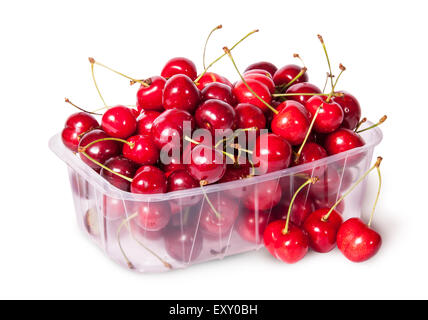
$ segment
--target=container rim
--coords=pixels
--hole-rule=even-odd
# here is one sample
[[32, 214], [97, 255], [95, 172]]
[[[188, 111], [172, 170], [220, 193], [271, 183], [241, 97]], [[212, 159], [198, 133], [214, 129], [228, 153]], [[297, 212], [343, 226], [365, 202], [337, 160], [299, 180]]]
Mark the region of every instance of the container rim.
[[[117, 198], [126, 201], [157, 202], [196, 196], [203, 195], [201, 188], [196, 188], [166, 193], [156, 194], [136, 194], [118, 189], [112, 185], [86, 164], [62, 143], [61, 134], [60, 132], [49, 139], [49, 148], [62, 160], [71, 168], [91, 182], [101, 192], [113, 198]], [[365, 145], [342, 153], [331, 156], [309, 163], [245, 179], [210, 185], [204, 187], [204, 192], [208, 194], [211, 193], [244, 187], [272, 180], [275, 180], [321, 166], [330, 164], [339, 160], [346, 159], [355, 154], [362, 153], [376, 146], [382, 141], [383, 137], [382, 131], [378, 126], [372, 129], [364, 132], [360, 135], [366, 143]], [[374, 124], [370, 122], [366, 122], [363, 129]]]

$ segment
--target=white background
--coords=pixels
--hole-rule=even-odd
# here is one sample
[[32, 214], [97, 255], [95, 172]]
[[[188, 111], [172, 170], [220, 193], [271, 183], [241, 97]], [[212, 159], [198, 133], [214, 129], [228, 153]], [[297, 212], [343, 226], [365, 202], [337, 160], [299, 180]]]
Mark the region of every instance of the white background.
[[[0, 129], [2, 145], [0, 160], [1, 215], [0, 226], [0, 298], [171, 298], [242, 298], [278, 299], [299, 298], [428, 298], [428, 280], [427, 231], [428, 227], [426, 158], [427, 134], [427, 34], [427, 1], [219, 1], [45, 1], [2, 2], [0, 6]], [[375, 258], [365, 264], [351, 264], [336, 251], [326, 255], [312, 253], [296, 265], [285, 265], [273, 259], [263, 250], [195, 266], [186, 270], [160, 274], [134, 274], [112, 263], [78, 231], [65, 165], [47, 149], [49, 137], [60, 131], [67, 116], [76, 110], [62, 102], [65, 96], [91, 110], [101, 105], [90, 78], [89, 56], [141, 79], [158, 73], [168, 58], [184, 55], [195, 61], [200, 69], [203, 43], [209, 30], [220, 23], [224, 25], [209, 45], [208, 60], [217, 57], [224, 45], [230, 45], [254, 28], [261, 31], [244, 42], [233, 53], [241, 69], [253, 61], [269, 60], [279, 66], [293, 62], [292, 53], [299, 52], [307, 64], [311, 81], [322, 87], [327, 64], [315, 34], [323, 33], [334, 67], [341, 61], [348, 67], [338, 87], [348, 90], [359, 98], [365, 116], [374, 121], [386, 113], [390, 119], [383, 126], [384, 140], [375, 153], [383, 156], [384, 187], [375, 219], [375, 226], [385, 239], [382, 249]], [[108, 103], [135, 104], [135, 88], [130, 88], [125, 80], [98, 68], [98, 79]], [[213, 70], [237, 79], [229, 60], [224, 59]], [[368, 213], [376, 188], [376, 178], [373, 174], [364, 208]]]

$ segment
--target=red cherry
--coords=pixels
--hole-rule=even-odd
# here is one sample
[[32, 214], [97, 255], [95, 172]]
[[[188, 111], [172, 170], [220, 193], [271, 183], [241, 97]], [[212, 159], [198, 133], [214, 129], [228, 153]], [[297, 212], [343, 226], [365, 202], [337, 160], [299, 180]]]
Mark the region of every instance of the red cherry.
[[367, 260], [374, 256], [380, 249], [382, 242], [381, 236], [375, 231], [366, 225], [364, 222], [357, 218], [351, 218], [343, 223], [337, 234], [337, 245], [339, 249], [345, 256], [345, 257], [354, 262], [362, 262]]
[[[109, 140], [104, 140], [95, 143], [88, 147], [85, 151], [90, 157], [102, 164], [103, 164], [109, 159], [120, 154], [121, 150], [120, 142]], [[95, 129], [91, 131], [82, 136], [79, 145], [79, 149], [84, 147], [90, 143], [94, 141], [109, 137], [103, 130]], [[85, 163], [98, 172], [101, 168], [99, 166], [87, 158], [85, 155], [81, 154], [80, 157]]]
[[223, 194], [218, 194], [214, 195], [207, 195], [215, 208], [215, 212], [206, 200], [204, 202], [201, 210], [200, 225], [203, 233], [209, 237], [221, 238], [229, 235], [239, 213], [239, 206], [237, 200], [229, 198]]
[[[302, 70], [302, 68], [296, 65], [292, 64], [284, 66], [277, 70], [273, 76], [273, 80], [276, 86], [285, 86], [299, 74]], [[308, 82], [308, 76], [306, 72], [305, 72], [297, 79], [296, 79], [294, 83]]]
[[[327, 151], [323, 147], [318, 144], [314, 142], [307, 142], [303, 147], [301, 151], [298, 159], [296, 165], [301, 165], [319, 160], [328, 157]], [[304, 172], [310, 175], [319, 177], [324, 174], [324, 173], [327, 168], [326, 164], [309, 169]]]
[[167, 181], [163, 171], [154, 166], [146, 165], [138, 169], [135, 176], [132, 181], [130, 189], [132, 193], [145, 194], [165, 193], [167, 190]]
[[235, 118], [235, 112], [233, 108], [227, 103], [223, 101], [215, 99], [211, 99], [202, 103], [197, 109], [195, 113], [195, 117], [196, 123], [198, 127], [206, 129], [210, 131], [214, 137], [216, 133], [220, 134], [224, 131], [229, 129], [233, 129], [234, 122]]
[[253, 152], [253, 162], [256, 169], [257, 174], [262, 174], [271, 172], [279, 170], [286, 168], [290, 165], [291, 160], [292, 150], [290, 145], [285, 139], [275, 134], [271, 133], [269, 134], [262, 134], [257, 138]]
[[161, 113], [156, 111], [152, 111], [148, 110], [148, 111], [143, 110], [140, 114], [137, 119], [137, 134], [142, 135], [147, 135], [147, 136], [151, 135], [151, 130], [154, 121]]
[[263, 234], [265, 229], [268, 224], [269, 212], [258, 211], [246, 210], [241, 216], [238, 220], [236, 229], [239, 235], [245, 240], [252, 243], [259, 244], [263, 242]]
[[[151, 138], [152, 137], [141, 135], [131, 136], [128, 140], [127, 138], [128, 144], [123, 144], [123, 155], [127, 158], [140, 165], [152, 165], [157, 163], [159, 159], [159, 151], [157, 147]], [[132, 146], [128, 145], [132, 143]]]
[[166, 83], [166, 79], [162, 77], [158, 76], [154, 76], [145, 81], [149, 86], [142, 85], [137, 92], [137, 105], [138, 111], [144, 110], [161, 111], [163, 110], [162, 99], [162, 93]]
[[289, 100], [282, 103], [278, 108], [280, 112], [274, 116], [271, 125], [272, 131], [283, 138], [287, 140], [293, 146], [302, 144], [309, 129], [310, 123], [309, 116], [310, 116], [306, 109], [298, 102]]
[[[133, 162], [126, 158], [121, 156], [116, 156], [118, 157], [113, 157], [107, 160], [104, 165], [109, 168], [115, 172], [127, 177], [132, 178], [135, 174], [137, 167]], [[100, 175], [113, 185], [118, 188], [125, 191], [129, 191], [130, 187], [130, 182], [111, 172], [102, 168], [100, 172]]]
[[343, 221], [340, 213], [335, 210], [334, 209], [326, 220], [325, 218], [330, 209], [325, 208], [314, 211], [310, 214], [303, 224], [303, 228], [307, 235], [309, 239], [311, 249], [318, 252], [323, 253], [327, 253], [334, 249], [336, 245], [336, 236], [339, 229]]
[[65, 126], [62, 132], [62, 140], [65, 146], [74, 152], [77, 152], [78, 147], [80, 138], [81, 135], [95, 128], [99, 127], [98, 121], [91, 115], [87, 113], [83, 112], [79, 112], [69, 116], [66, 121]]
[[189, 126], [189, 130], [193, 130], [194, 126], [194, 121], [192, 116], [187, 112], [183, 110], [176, 109], [172, 109], [164, 112], [154, 120], [152, 127], [152, 137], [156, 145], [160, 149], [169, 144], [175, 145], [177, 142], [179, 147], [182, 142], [184, 128], [187, 123]]
[[[332, 195], [328, 195], [324, 194], [322, 195], [318, 194], [317, 197], [313, 197], [314, 204], [316, 209], [331, 208], [341, 196], [340, 194], [338, 195], [334, 194]], [[343, 214], [345, 209], [345, 200], [343, 200], [335, 207], [335, 211], [340, 212], [338, 213]]]
[[[161, 169], [165, 172], [165, 176], [168, 178], [170, 174], [178, 170], [186, 170], [187, 168], [186, 164], [183, 163], [181, 156], [168, 156], [169, 162], [167, 163], [160, 162]], [[161, 157], [162, 159], [162, 154]]]
[[267, 77], [272, 78], [272, 75], [268, 72], [266, 70], [260, 69], [251, 69], [253, 70], [248, 70], [243, 73], [243, 75], [250, 75], [254, 74], [263, 75]]
[[216, 82], [211, 83], [207, 84], [201, 92], [201, 101], [205, 101], [211, 99], [216, 99], [221, 100], [227, 103], [232, 106], [236, 105], [235, 104], [235, 98], [233, 94], [232, 89], [231, 87], [222, 83]]
[[212, 72], [206, 72], [199, 80], [197, 86], [199, 90], [203, 90], [208, 84], [213, 83], [221, 83], [226, 85], [232, 88], [233, 86], [231, 82], [226, 78], [222, 76]]
[[269, 224], [266, 228], [264, 234], [264, 242], [267, 249], [273, 256], [282, 261], [290, 264], [295, 263], [302, 259], [306, 254], [308, 252], [309, 242], [306, 236], [301, 229], [291, 224], [290, 224], [288, 232], [285, 234], [283, 233], [285, 221], [281, 220], [277, 220]]
[[[119, 199], [105, 195], [103, 197], [103, 213], [104, 217], [110, 220], [116, 220], [124, 216], [126, 212], [132, 212], [134, 206], [132, 201], [124, 201], [123, 199]], [[129, 189], [129, 184], [128, 186], [128, 191]]]
[[[200, 185], [199, 181], [195, 180], [186, 170], [176, 170], [169, 175], [167, 179], [167, 192], [171, 192], [189, 189], [199, 187]], [[176, 204], [180, 207], [193, 205], [199, 202], [203, 198], [200, 196], [193, 196], [189, 197], [182, 197], [178, 199], [173, 199], [169, 201], [176, 202]]]
[[157, 231], [161, 230], [166, 227], [171, 217], [170, 209], [167, 202], [149, 202], [147, 203], [140, 203], [138, 209], [137, 208], [138, 215], [136, 219], [137, 224], [143, 229], [149, 231]]
[[270, 93], [273, 94], [275, 91], [275, 84], [270, 76], [266, 76], [265, 74], [253, 73], [247, 74], [249, 73], [245, 74], [244, 73], [244, 78], [248, 83], [248, 80], [255, 80], [260, 82], [264, 84], [268, 88]]
[[169, 78], [173, 77], [175, 75], [179, 74], [188, 76], [192, 81], [196, 79], [197, 77], [197, 72], [195, 64], [190, 60], [186, 58], [180, 57], [175, 57], [177, 58], [173, 58], [167, 62], [163, 69], [161, 73], [161, 76], [168, 79]]
[[[259, 100], [247, 87], [244, 82], [240, 81], [235, 84], [233, 91], [238, 103], [249, 103], [254, 105], [260, 108], [264, 113], [270, 109], [266, 105]], [[248, 79], [250, 80], [246, 81], [250, 88], [264, 101], [270, 105], [272, 98], [268, 87], [262, 83], [256, 80]]]
[[361, 136], [353, 131], [345, 128], [342, 128], [328, 135], [325, 140], [324, 145], [329, 155], [332, 155], [347, 151], [355, 148], [362, 147], [365, 143]]
[[214, 148], [199, 144], [193, 148], [189, 155], [190, 159], [186, 159], [185, 163], [188, 163], [187, 168], [188, 172], [199, 182], [209, 184], [214, 183], [220, 180], [223, 176], [226, 171], [226, 162], [222, 153]]
[[273, 64], [269, 62], [263, 61], [259, 62], [257, 62], [250, 65], [245, 69], [245, 73], [248, 71], [252, 70], [257, 69], [265, 70], [267, 72], [272, 76], [276, 73], [277, 69], [277, 67]]
[[256, 211], [264, 211], [269, 210], [275, 206], [280, 202], [282, 195], [282, 191], [278, 181], [270, 180], [249, 186], [244, 196], [243, 201], [245, 207], [251, 210]]
[[[227, 165], [226, 171], [224, 175], [219, 181], [219, 183], [224, 183], [233, 181], [240, 180], [247, 178], [250, 174], [250, 167], [245, 165], [238, 165], [232, 164], [234, 165]], [[248, 189], [247, 187], [240, 187], [230, 190], [230, 195], [231, 197], [239, 199], [245, 194]]]
[[340, 97], [333, 97], [333, 101], [334, 101], [340, 105], [344, 113], [344, 119], [342, 125], [342, 127], [347, 129], [354, 130], [359, 122], [361, 117], [361, 109], [360, 105], [358, 101], [354, 96], [347, 92], [341, 91], [339, 92], [345, 94]]
[[311, 115], [311, 119], [314, 116], [318, 108], [322, 105], [323, 109], [320, 109], [314, 124], [314, 131], [321, 133], [330, 133], [334, 131], [339, 128], [343, 121], [344, 115], [343, 111], [339, 104], [331, 100], [330, 102], [326, 102], [326, 98], [321, 96], [314, 96], [308, 100], [305, 106]]
[[174, 227], [166, 229], [165, 236], [165, 249], [170, 256], [176, 260], [181, 262], [188, 263], [194, 261], [198, 258], [202, 251], [203, 247], [203, 237], [201, 233], [197, 231], [196, 227], [187, 225], [185, 226]]
[[191, 113], [195, 110], [200, 101], [200, 92], [193, 82], [188, 76], [182, 74], [178, 74], [171, 77], [166, 83], [163, 92], [163, 105], [166, 110], [171, 109], [179, 109], [187, 111]]
[[[292, 85], [286, 90], [286, 94], [295, 94], [302, 93], [309, 94], [311, 93], [318, 94], [322, 93], [320, 89], [316, 86], [310, 83], [306, 82], [301, 82], [303, 83], [297, 83]], [[287, 96], [287, 99], [296, 101], [302, 104], [303, 105], [305, 105], [308, 100], [313, 96], [311, 95], [289, 95], [291, 96]]]
[[130, 136], [136, 131], [137, 123], [136, 119], [133, 113], [130, 108], [123, 106], [117, 106], [108, 109], [103, 115], [101, 125], [103, 130], [109, 135], [113, 137], [126, 139]]
[[[291, 215], [290, 219], [292, 223], [299, 227], [301, 227], [306, 218], [315, 210], [315, 206], [312, 197], [308, 196], [307, 193], [299, 193], [296, 197], [291, 210]], [[291, 199], [290, 197], [284, 197], [278, 205], [273, 208], [271, 215], [276, 219], [280, 219], [285, 220], [287, 216], [287, 212], [289, 208]]]
[[266, 118], [264, 114], [261, 109], [251, 104], [247, 103], [240, 103], [235, 107], [236, 117], [236, 127], [243, 129], [252, 128], [256, 128], [259, 130], [266, 128]]
[[325, 170], [323, 175], [318, 175], [319, 181], [315, 184], [311, 186], [310, 191], [311, 195], [318, 198], [323, 197], [326, 195], [337, 195], [338, 192], [343, 191], [348, 189], [351, 184], [353, 179], [353, 173], [349, 170], [345, 170], [345, 172], [340, 172], [333, 167], [330, 167]]

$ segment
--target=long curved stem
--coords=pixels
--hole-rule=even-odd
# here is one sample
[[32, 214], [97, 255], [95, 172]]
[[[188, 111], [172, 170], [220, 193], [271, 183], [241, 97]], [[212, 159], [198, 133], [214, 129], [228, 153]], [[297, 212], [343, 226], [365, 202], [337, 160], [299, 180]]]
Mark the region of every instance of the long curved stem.
[[320, 111], [321, 111], [323, 107], [322, 103], [317, 109], [313, 117], [307, 132], [303, 142], [302, 143], [295, 157], [295, 162], [297, 163], [300, 157], [302, 151], [311, 133], [317, 117]]
[[204, 195], [204, 197], [211, 208], [215, 214], [218, 219], [220, 219], [222, 216], [217, 210], [214, 206], [206, 193], [205, 189], [204, 188], [208, 183], [205, 181], [200, 181], [200, 186], [202, 191]]
[[357, 134], [361, 133], [365, 131], [367, 131], [374, 128], [378, 126], [387, 120], [387, 116], [385, 115], [378, 121], [379, 122], [367, 128], [357, 131], [356, 132]]
[[379, 167], [377, 167], [378, 176], [379, 180], [378, 191], [376, 196], [375, 203], [374, 203], [370, 217], [370, 219], [368, 223], [368, 227], [370, 227], [373, 219], [374, 214], [379, 198], [381, 190], [382, 180], [381, 173]]
[[302, 76], [306, 73], [307, 69], [306, 67], [303, 67], [299, 73], [289, 82], [281, 87], [281, 91], [284, 90], [285, 90], [291, 86], [293, 84]]
[[203, 65], [204, 71], [206, 68], [205, 60], [206, 52], [207, 45], [212, 34], [217, 30], [222, 28], [222, 25], [220, 24], [211, 30], [206, 40], [203, 51]]
[[91, 65], [91, 72], [93, 81], [97, 91], [103, 103], [106, 108], [108, 107], [101, 93], [96, 81], [94, 72], [94, 68], [95, 60], [93, 58], [89, 58], [89, 61]]
[[[234, 163], [235, 161], [235, 157], [231, 154], [222, 150], [216, 149], [215, 147], [213, 148], [221, 152], [226, 156], [230, 158]], [[201, 143], [194, 140], [187, 136], [185, 136], [184, 139], [185, 140], [194, 144], [198, 145]]]
[[331, 85], [333, 89], [333, 76], [331, 68], [331, 65], [328, 53], [322, 36], [318, 34], [319, 35], [317, 35], [321, 43], [327, 60], [329, 71], [331, 81]]
[[81, 111], [89, 114], [96, 115], [102, 115], [102, 114], [94, 112], [88, 111], [78, 106], [72, 102], [67, 98], [65, 98], [65, 102], [71, 105]]
[[341, 63], [339, 66], [339, 67], [341, 71], [340, 72], [337, 78], [336, 79], [336, 80], [329, 95], [326, 100], [326, 102], [329, 102], [331, 98], [335, 93], [334, 91], [338, 82], [338, 81], [342, 74], [346, 69]]
[[365, 117], [359, 121], [355, 129], [354, 128], [354, 132], [357, 132], [358, 130], [361, 126], [361, 125], [367, 121], [367, 118]]

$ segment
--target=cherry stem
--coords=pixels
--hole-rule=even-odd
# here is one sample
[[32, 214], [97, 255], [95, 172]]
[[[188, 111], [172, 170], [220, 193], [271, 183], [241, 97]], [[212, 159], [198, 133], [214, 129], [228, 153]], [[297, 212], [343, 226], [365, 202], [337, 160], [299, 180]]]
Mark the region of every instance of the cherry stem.
[[323, 93], [325, 92], [327, 85], [329, 77], [330, 79], [330, 75], [327, 71], [326, 76], [326, 78], [322, 92]]
[[293, 84], [302, 76], [306, 73], [307, 69], [306, 67], [303, 67], [299, 73], [289, 82], [288, 83], [281, 86], [280, 87], [280, 91], [285, 90], [291, 86]]
[[221, 219], [222, 215], [218, 212], [214, 206], [206, 193], [205, 189], [203, 188], [209, 183], [205, 180], [201, 180], [203, 181], [200, 181], [200, 186], [201, 188], [205, 198], [207, 202], [215, 214], [218, 219]]
[[365, 131], [367, 131], [374, 128], [378, 126], [384, 122], [386, 121], [387, 117], [385, 114], [378, 122], [378, 123], [375, 124], [367, 128], [360, 130], [356, 131], [357, 134], [361, 133]]
[[322, 217], [322, 221], [327, 221], [334, 210], [344, 198], [350, 194], [369, 174], [370, 172], [379, 167], [382, 161], [382, 157], [378, 157], [376, 163], [362, 176], [355, 182], [347, 192], [340, 197], [337, 201], [330, 209], [324, 217]]
[[248, 163], [249, 162], [251, 166], [251, 170], [250, 174], [246, 177], [249, 178], [255, 176], [255, 167], [253, 161], [250, 159], [248, 159]]
[[223, 48], [223, 49], [230, 59], [242, 81], [250, 92], [265, 105], [270, 109], [273, 113], [278, 114], [279, 112], [269, 104], [265, 101], [256, 93], [254, 91], [248, 84], [240, 72], [231, 54], [230, 49], [229, 49], [226, 47]]
[[[227, 156], [234, 162], [235, 162], [235, 158], [232, 154], [228, 153], [223, 150], [216, 149], [214, 146], [214, 150], [215, 149], [222, 152], [223, 154]], [[198, 145], [201, 143], [194, 140], [187, 136], [185, 136], [184, 139], [185, 140], [194, 144]]]
[[106, 109], [108, 107], [100, 91], [95, 78], [94, 69], [95, 60], [93, 58], [89, 58], [89, 61], [91, 65], [91, 72], [93, 81], [97, 91]]
[[118, 228], [117, 233], [117, 241], [121, 252], [127, 264], [130, 269], [135, 269], [134, 265], [131, 263], [124, 250], [121, 243], [120, 234], [124, 226], [126, 226], [132, 237], [136, 242], [151, 254], [161, 261], [164, 266], [170, 269], [172, 269], [172, 268], [171, 264], [170, 264], [164, 260], [152, 250], [146, 246], [140, 241], [136, 238], [130, 228], [129, 223], [132, 220], [138, 216], [138, 212], [137, 212], [130, 216], [126, 219], [124, 219]]
[[297, 163], [299, 159], [303, 149], [311, 133], [317, 117], [319, 113], [323, 108], [323, 107], [322, 103], [317, 109], [313, 117], [307, 132], [303, 142], [300, 147], [295, 157], [295, 163]]
[[234, 133], [229, 137], [223, 139], [219, 141], [215, 144], [215, 148], [216, 148], [221, 145], [221, 144], [225, 142], [236, 138], [239, 134], [239, 133], [249, 131], [258, 130], [258, 128], [256, 127], [252, 127], [243, 129], [240, 128], [234, 131]]
[[80, 152], [84, 152], [91, 146], [96, 143], [104, 141], [116, 141], [124, 143], [128, 145], [129, 145], [130, 148], [133, 149], [135, 145], [135, 143], [131, 142], [128, 141], [123, 139], [111, 137], [106, 137], [108, 138], [103, 138], [96, 140], [93, 141], [82, 147], [79, 147], [78, 150]]
[[295, 58], [299, 59], [302, 63], [305, 69], [306, 67], [306, 66], [303, 60], [298, 53], [294, 53], [293, 56]]
[[331, 80], [331, 85], [333, 88], [333, 75], [332, 73], [330, 60], [328, 55], [326, 47], [322, 36], [318, 34], [319, 35], [317, 35], [321, 43], [327, 60], [329, 71], [329, 76]]
[[71, 105], [79, 110], [80, 110], [86, 113], [94, 115], [102, 115], [102, 114], [94, 112], [88, 111], [78, 106], [73, 103], [67, 98], [65, 98], [65, 102]]
[[333, 86], [332, 85], [332, 89], [327, 99], [326, 98], [326, 102], [329, 102], [331, 98], [334, 94], [334, 91], [338, 82], [339, 79], [342, 74], [346, 69], [342, 64], [339, 64], [339, 67], [341, 71], [340, 72]]
[[382, 183], [382, 179], [380, 169], [381, 168], [377, 167], [377, 171], [379, 180], [378, 191], [376, 196], [375, 203], [374, 203], [370, 217], [370, 219], [368, 223], [368, 227], [370, 228], [373, 218], [376, 207], [379, 199], [381, 188]]
[[249, 154], [253, 154], [253, 151], [247, 149], [241, 148], [242, 147], [238, 144], [233, 143], [229, 146], [241, 152], [244, 152]]
[[[292, 96], [328, 96], [331, 94], [321, 93], [278, 93], [276, 94], [272, 94], [273, 97]], [[333, 93], [334, 96], [339, 97], [343, 97], [344, 95], [344, 93], [339, 92], [337, 93]]]
[[89, 60], [93, 66], [95, 64], [104, 68], [117, 74], [130, 80], [132, 85], [134, 83], [139, 83], [146, 87], [150, 86], [143, 80], [138, 80], [124, 74], [109, 67], [103, 64], [96, 61], [95, 60], [94, 58], [89, 58]]
[[354, 130], [354, 132], [357, 132], [358, 130], [361, 126], [361, 125], [367, 121], [367, 118], [365, 117], [360, 121], [359, 122]]
[[222, 27], [221, 23], [220, 25], [217, 26], [211, 30], [207, 38], [204, 46], [203, 55], [203, 68], [206, 69], [205, 59], [206, 53], [206, 51], [207, 45], [212, 34], [217, 30], [221, 29]]
[[[210, 63], [198, 77], [194, 82], [196, 84], [198, 84], [199, 81], [214, 64], [223, 58], [226, 54], [227, 53], [224, 53], [216, 59]], [[257, 30], [253, 30], [232, 46], [230, 50], [232, 50], [244, 40], [251, 35], [259, 31], [258, 28]]]
[[288, 233], [289, 229], [289, 224], [292, 208], [294, 202], [299, 192], [305, 187], [309, 184], [313, 184], [317, 182], [319, 180], [318, 177], [311, 177], [297, 189], [292, 198], [288, 209], [286, 222], [285, 227], [282, 231], [282, 234], [285, 235]]

